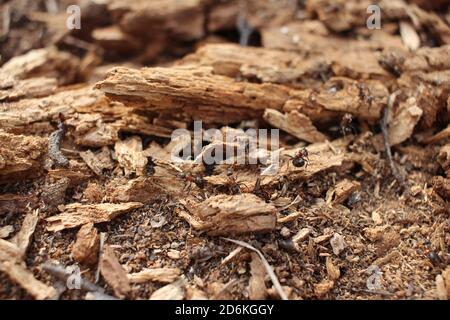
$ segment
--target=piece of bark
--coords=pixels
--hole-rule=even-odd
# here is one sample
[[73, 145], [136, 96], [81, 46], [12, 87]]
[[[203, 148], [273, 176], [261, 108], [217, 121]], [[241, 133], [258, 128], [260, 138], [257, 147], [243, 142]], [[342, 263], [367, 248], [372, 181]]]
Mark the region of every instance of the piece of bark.
[[129, 280], [133, 283], [159, 282], [160, 283], [171, 283], [175, 281], [181, 274], [181, 270], [177, 268], [163, 267], [165, 268], [145, 268], [139, 272], [130, 274], [128, 276]]
[[75, 56], [69, 53], [60, 51], [52, 47], [47, 48], [32, 50], [25, 54], [11, 59], [0, 68], [0, 74], [5, 74], [16, 79], [27, 79], [35, 77], [45, 77], [58, 79], [58, 85], [64, 85], [73, 83], [78, 71], [79, 59]]
[[140, 176], [146, 175], [146, 171], [147, 159], [144, 155], [142, 151], [143, 151], [142, 141], [139, 136], [133, 136], [123, 140], [117, 141], [115, 145], [115, 153], [120, 166], [123, 168], [125, 175], [129, 175], [134, 173]]
[[35, 278], [33, 274], [25, 267], [22, 261], [22, 253], [19, 248], [10, 242], [0, 239], [0, 271], [6, 273], [12, 281], [17, 283], [36, 299], [41, 300], [54, 298], [57, 294], [55, 289], [46, 285]]
[[3, 239], [9, 237], [10, 234], [14, 232], [14, 227], [10, 225], [8, 225], [0, 228], [0, 239]]
[[95, 153], [90, 150], [84, 152], [80, 152], [80, 156], [86, 163], [93, 172], [99, 176], [103, 174], [103, 170], [109, 170], [114, 168], [114, 164], [111, 158], [111, 152], [105, 145], [99, 153]]
[[20, 252], [23, 258], [25, 255], [36, 227], [37, 223], [39, 219], [39, 210], [33, 210], [26, 215], [22, 223], [21, 229], [19, 231], [11, 240], [12, 243], [16, 245]]
[[36, 195], [28, 195], [10, 194], [6, 193], [0, 195], [0, 216], [9, 213], [13, 214], [20, 213], [26, 210], [27, 208], [32, 209], [37, 208], [39, 200]]
[[127, 273], [118, 260], [114, 251], [110, 246], [106, 245], [103, 249], [100, 260], [100, 271], [107, 284], [112, 288], [116, 296], [120, 298], [126, 298], [131, 291], [131, 287], [129, 281]]
[[60, 205], [65, 203], [65, 198], [66, 192], [70, 184], [70, 179], [67, 177], [63, 177], [60, 179], [55, 180], [49, 177], [46, 181], [43, 189], [41, 195], [42, 200], [49, 209], [53, 211]]
[[409, 98], [408, 100], [400, 104], [398, 108], [391, 117], [391, 119], [388, 123], [389, 143], [392, 145], [396, 145], [401, 143], [407, 139], [412, 135], [414, 128], [419, 121], [423, 113], [423, 112], [417, 105], [415, 98]]
[[442, 198], [447, 200], [450, 199], [450, 178], [446, 178], [439, 176], [435, 176], [431, 181], [433, 188]]
[[3, 81], [0, 77], [0, 102], [7, 102], [14, 101], [27, 98], [35, 98], [47, 96], [54, 93], [58, 85], [56, 79], [52, 78], [38, 77], [39, 78], [34, 78], [22, 80], [14, 80], [14, 79]]
[[296, 250], [299, 251], [301, 250], [301, 243], [309, 237], [311, 233], [311, 229], [306, 227], [298, 231], [297, 234], [292, 237], [292, 243], [293, 243]]
[[220, 235], [239, 234], [253, 232], [267, 232], [275, 229], [276, 219], [276, 208], [272, 205], [265, 202], [253, 194], [241, 194], [236, 196], [220, 195], [211, 197], [202, 202], [198, 203], [189, 200], [184, 203], [190, 214], [185, 212], [182, 216], [197, 230], [205, 231], [210, 235]]
[[61, 214], [47, 218], [47, 230], [53, 232], [60, 231], [69, 228], [74, 228], [89, 223], [98, 223], [110, 221], [118, 216], [138, 208], [142, 207], [142, 204], [138, 202], [131, 202], [129, 203], [125, 203], [117, 204], [107, 203], [88, 205], [77, 203], [70, 204], [65, 206]]
[[99, 253], [99, 240], [100, 240], [98, 232], [93, 223], [88, 223], [81, 227], [77, 234], [76, 240], [72, 248], [72, 255], [75, 261], [80, 263], [84, 263], [89, 265], [93, 265], [97, 262]]
[[0, 130], [0, 182], [5, 181], [11, 181], [19, 179], [25, 175], [29, 178], [36, 174], [39, 174], [42, 169], [43, 163], [47, 148], [47, 140], [43, 138], [35, 136], [14, 135]]
[[147, 203], [159, 198], [163, 194], [167, 194], [174, 197], [178, 196], [182, 196], [185, 192], [186, 183], [171, 172], [157, 167], [155, 171], [155, 175], [148, 177], [140, 177], [130, 180], [122, 178], [117, 178], [110, 181], [106, 186], [107, 200], [113, 202], [136, 202]]
[[183, 300], [185, 296], [185, 289], [187, 282], [186, 278], [182, 275], [179, 279], [170, 284], [167, 285], [153, 292], [149, 299], [152, 300]]
[[356, 191], [360, 190], [361, 186], [359, 182], [355, 181], [351, 181], [347, 179], [345, 179], [337, 183], [335, 187], [329, 190], [328, 191], [326, 197], [327, 204], [331, 204], [335, 205], [337, 204], [341, 204], [345, 201]]
[[133, 70], [125, 68], [116, 68], [108, 74], [107, 79], [95, 85], [112, 99], [137, 108], [158, 112], [185, 121], [192, 119], [200, 119], [208, 123], [220, 123], [224, 124], [242, 121], [260, 115], [265, 108], [280, 109], [288, 98], [288, 90], [280, 86], [269, 84], [256, 84], [236, 81], [227, 77], [212, 74], [212, 68], [146, 68], [139, 70]]
[[306, 141], [310, 143], [322, 142], [327, 140], [327, 136], [318, 131], [315, 127], [311, 121], [307, 116], [296, 111], [295, 110], [285, 114], [279, 112], [279, 111], [270, 109], [266, 109], [264, 114], [264, 118], [267, 122], [273, 126], [282, 130], [298, 138], [298, 139]]
[[249, 295], [250, 300], [265, 300], [267, 293], [267, 288], [265, 282], [266, 270], [259, 257], [256, 253], [251, 253], [252, 259], [250, 264], [250, 268], [251, 276], [248, 289]]
[[334, 264], [331, 257], [326, 257], [326, 266], [328, 278], [333, 281], [334, 281], [338, 280], [341, 274], [340, 272], [340, 268]]

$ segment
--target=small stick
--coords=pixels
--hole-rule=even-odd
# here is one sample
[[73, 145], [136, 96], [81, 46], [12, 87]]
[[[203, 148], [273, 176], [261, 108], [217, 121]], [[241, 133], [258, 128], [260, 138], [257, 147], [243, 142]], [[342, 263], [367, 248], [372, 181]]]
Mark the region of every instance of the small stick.
[[280, 283], [277, 277], [272, 268], [260, 250], [257, 249], [249, 244], [245, 242], [228, 238], [223, 237], [221, 238], [225, 240], [246, 248], [251, 250], [257, 253], [261, 260], [274, 286], [282, 300], [289, 300], [287, 296], [282, 288]]
[[[66, 271], [62, 266], [55, 264], [47, 262], [42, 265], [43, 270], [54, 276], [61, 281], [66, 282], [68, 278], [72, 275], [71, 273]], [[98, 292], [104, 294], [104, 289], [89, 281], [84, 279], [80, 276], [80, 288], [87, 291], [94, 292]], [[114, 300], [114, 297], [110, 297], [113, 298]]]
[[69, 161], [63, 154], [60, 149], [61, 142], [65, 134], [66, 130], [64, 123], [64, 118], [62, 114], [60, 114], [59, 117], [58, 129], [52, 133], [49, 137], [48, 142], [48, 152], [49, 156], [53, 161], [56, 166], [63, 167], [69, 167]]

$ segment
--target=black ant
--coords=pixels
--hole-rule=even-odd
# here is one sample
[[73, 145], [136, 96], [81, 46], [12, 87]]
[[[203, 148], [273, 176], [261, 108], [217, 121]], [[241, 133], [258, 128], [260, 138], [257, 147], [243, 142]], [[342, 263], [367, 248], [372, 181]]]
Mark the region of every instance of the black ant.
[[305, 148], [300, 149], [293, 158], [292, 160], [292, 164], [296, 167], [302, 167], [306, 165], [305, 169], [306, 168], [308, 167], [309, 161], [308, 154], [309, 156], [308, 150]]
[[154, 162], [152, 157], [148, 157], [147, 159], [146, 172], [147, 176], [153, 176], [155, 173], [155, 166], [156, 166], [155, 162]]
[[343, 115], [343, 117], [340, 124], [341, 131], [344, 136], [348, 133], [352, 134], [356, 134], [356, 130], [354, 126], [353, 125], [353, 117], [351, 114], [347, 113]]
[[371, 105], [374, 99], [369, 88], [363, 83], [359, 83], [361, 84], [358, 84], [359, 94], [360, 99], [362, 100], [369, 105]]

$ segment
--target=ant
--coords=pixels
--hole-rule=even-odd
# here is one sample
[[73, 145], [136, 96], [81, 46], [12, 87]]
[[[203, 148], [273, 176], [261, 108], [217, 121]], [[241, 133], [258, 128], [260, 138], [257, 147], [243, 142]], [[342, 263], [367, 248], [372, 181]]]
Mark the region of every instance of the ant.
[[154, 162], [152, 157], [148, 157], [147, 160], [146, 168], [146, 172], [147, 176], [153, 176], [155, 173], [155, 166], [156, 166], [155, 162]]
[[194, 176], [190, 173], [181, 172], [180, 175], [181, 178], [184, 179], [190, 184], [194, 183], [198, 188], [203, 189], [205, 186], [205, 182], [202, 176], [198, 175]]
[[304, 147], [296, 153], [292, 160], [292, 164], [296, 167], [302, 167], [306, 165], [305, 169], [306, 168], [308, 167], [309, 161], [308, 154], [309, 156], [308, 150]]
[[342, 117], [342, 119], [340, 125], [341, 131], [344, 136], [346, 136], [347, 133], [356, 134], [356, 130], [352, 123], [353, 123], [353, 117], [351, 114], [347, 113]]
[[373, 97], [370, 90], [364, 83], [360, 83], [359, 85], [358, 83], [359, 94], [359, 98], [369, 105], [369, 107], [372, 103], [374, 98]]

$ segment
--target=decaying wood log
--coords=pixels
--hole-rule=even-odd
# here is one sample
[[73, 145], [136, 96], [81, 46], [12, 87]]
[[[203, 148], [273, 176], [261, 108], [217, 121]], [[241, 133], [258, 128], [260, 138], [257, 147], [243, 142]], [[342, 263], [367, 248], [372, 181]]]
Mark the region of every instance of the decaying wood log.
[[263, 82], [269, 82], [287, 85], [300, 88], [313, 87], [320, 85], [324, 78], [328, 78], [332, 73], [336, 76], [344, 76], [356, 79], [364, 78], [383, 79], [389, 78], [389, 74], [378, 62], [379, 54], [366, 50], [358, 50], [342, 52], [338, 51], [330, 53], [328, 48], [326, 56], [321, 51], [311, 57], [301, 52], [295, 52], [252, 47], [243, 47], [233, 44], [210, 44], [202, 47], [195, 53], [184, 58], [176, 65], [194, 65], [213, 68], [215, 74], [225, 75], [231, 77], [241, 77], [251, 80], [257, 79]]
[[85, 205], [78, 203], [70, 204], [64, 207], [63, 213], [55, 216], [52, 216], [46, 219], [48, 223], [47, 230], [50, 231], [55, 232], [69, 228], [74, 228], [89, 223], [98, 223], [110, 221], [120, 215], [135, 209], [142, 207], [142, 204], [138, 202], [129, 202], [131, 203], [114, 204], [110, 203], [106, 203], [90, 205]]
[[36, 136], [32, 136], [16, 135], [4, 132], [3, 130], [0, 130], [0, 182], [5, 181], [10, 181], [10, 179], [18, 179], [25, 174], [29, 177], [31, 177], [41, 171], [47, 148], [47, 140]]
[[125, 68], [117, 68], [110, 72], [105, 80], [95, 85], [110, 98], [134, 107], [169, 115], [184, 120], [201, 119], [205, 122], [226, 124], [240, 121], [261, 115], [263, 108], [281, 109], [288, 98], [288, 90], [280, 86], [268, 84], [258, 84], [239, 82], [224, 76], [214, 75], [211, 68], [146, 68], [139, 70], [133, 70]]
[[121, 265], [118, 260], [113, 250], [110, 246], [106, 245], [103, 249], [100, 260], [100, 271], [107, 284], [112, 287], [116, 296], [120, 298], [124, 298], [131, 292], [131, 288], [127, 273]]
[[265, 202], [253, 194], [242, 194], [233, 196], [223, 195], [213, 196], [202, 202], [198, 203], [188, 200], [183, 203], [189, 213], [185, 212], [180, 212], [181, 216], [187, 220], [195, 229], [207, 232], [210, 235], [220, 235], [239, 234], [251, 232], [266, 232], [275, 228], [276, 218], [276, 210], [274, 206]]
[[75, 261], [88, 264], [93, 265], [97, 262], [99, 254], [99, 242], [100, 238], [98, 232], [93, 223], [89, 223], [82, 226], [78, 232], [76, 240], [72, 248], [72, 255]]
[[145, 268], [139, 272], [130, 274], [128, 276], [129, 280], [133, 283], [156, 282], [165, 283], [171, 283], [175, 281], [181, 274], [181, 269], [176, 268], [163, 267], [165, 268]]
[[9, 213], [13, 214], [20, 213], [26, 210], [27, 208], [32, 209], [36, 208], [38, 205], [38, 197], [35, 195], [28, 195], [10, 194], [6, 193], [0, 195], [0, 216]]

